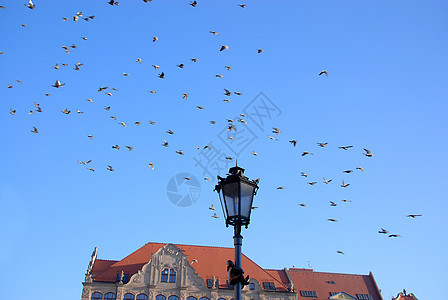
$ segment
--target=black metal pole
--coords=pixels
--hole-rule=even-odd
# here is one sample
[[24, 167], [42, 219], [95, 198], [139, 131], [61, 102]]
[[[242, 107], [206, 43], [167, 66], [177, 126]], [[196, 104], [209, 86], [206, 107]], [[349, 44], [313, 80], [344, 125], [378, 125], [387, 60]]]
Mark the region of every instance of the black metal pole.
[[[241, 268], [242, 247], [242, 241], [243, 237], [241, 235], [241, 223], [239, 222], [238, 221], [234, 228], [235, 230], [234, 238], [235, 254], [235, 267], [240, 268]], [[238, 282], [234, 287], [234, 300], [241, 300], [241, 282]]]

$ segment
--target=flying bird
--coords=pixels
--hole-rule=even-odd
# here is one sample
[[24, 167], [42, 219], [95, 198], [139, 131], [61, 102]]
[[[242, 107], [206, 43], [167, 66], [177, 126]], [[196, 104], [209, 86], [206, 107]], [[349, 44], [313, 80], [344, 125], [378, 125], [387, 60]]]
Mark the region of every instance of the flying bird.
[[343, 173], [348, 173], [346, 174], [351, 173], [354, 171], [352, 170], [344, 170]]
[[356, 169], [358, 169], [362, 171], [363, 173], [364, 171], [365, 170], [361, 167], [356, 167]]
[[142, 63], [142, 59], [141, 58], [137, 58], [136, 62]]
[[328, 78], [328, 72], [326, 70], [322, 70], [319, 74], [319, 76], [323, 74], [325, 74]]
[[161, 73], [157, 76], [160, 78], [165, 78], [165, 76], [164, 72]]
[[307, 204], [300, 203], [299, 205], [303, 207], [307, 206], [305, 205]]
[[152, 68], [153, 66], [155, 70], [156, 70], [161, 66], [157, 65], [152, 65]]
[[152, 168], [153, 171], [154, 169], [154, 163], [149, 163], [148, 166], [148, 168]]
[[401, 237], [400, 235], [396, 234], [390, 234], [388, 237], [392, 238]]
[[328, 221], [333, 222], [339, 222], [335, 219], [329, 218], [331, 219], [327, 219]]
[[61, 112], [65, 114], [70, 114], [70, 111], [66, 109], [62, 111]]
[[341, 251], [338, 250], [337, 253], [340, 254], [345, 255], [345, 253]]
[[225, 45], [221, 45], [220, 51], [226, 50], [227, 52], [229, 50], [229, 46]]
[[318, 143], [317, 142], [318, 146], [323, 147], [327, 146], [329, 144], [327, 143]]
[[290, 142], [295, 148], [297, 144], [297, 140], [290, 140], [289, 142]]
[[190, 1], [189, 5], [193, 6], [194, 7], [198, 6], [197, 5], [197, 1]]
[[242, 8], [246, 8], [246, 5], [244, 4], [238, 4], [238, 6], [240, 6]]
[[16, 110], [13, 110], [11, 107], [10, 110], [10, 114], [14, 115], [16, 112]]
[[367, 149], [364, 148], [364, 151], [367, 152], [362, 154], [366, 156], [368, 157], [372, 157], [373, 155], [371, 151]]
[[120, 149], [119, 145], [115, 145], [111, 147], [114, 149], [120, 150], [118, 149]]
[[301, 156], [309, 155], [313, 155], [314, 154], [307, 151], [304, 151]]
[[274, 128], [273, 126], [273, 131], [272, 132], [278, 135], [281, 133], [279, 129], [278, 128]]
[[126, 146], [124, 147], [128, 148], [129, 151], [132, 151], [133, 149], [133, 147], [131, 146]]
[[214, 31], [210, 31], [211, 34], [215, 35], [219, 35], [219, 33]]
[[279, 187], [276, 188], [280, 190], [282, 189], [285, 189], [285, 187], [283, 186], [281, 186]]
[[265, 51], [262, 49], [257, 49], [257, 53], [261, 53]]
[[385, 229], [383, 228], [382, 227], [380, 231], [377, 232], [381, 234], [386, 234], [390, 232]]
[[184, 155], [184, 154], [183, 150], [179, 150], [174, 152], [176, 152], [176, 153], [180, 155]]
[[38, 133], [39, 132], [37, 128], [34, 126], [33, 125], [33, 130], [30, 131], [33, 133]]
[[65, 85], [65, 83], [61, 83], [58, 79], [53, 86], [52, 84], [53, 87], [57, 88], [61, 87]]
[[125, 122], [120, 122], [119, 124], [125, 127], [127, 127]]
[[216, 210], [213, 204], [212, 203], [211, 207], [208, 208], [211, 210]]
[[326, 180], [325, 177], [323, 177], [325, 185], [326, 184], [327, 184], [331, 182], [332, 180], [333, 179]]
[[219, 218], [219, 217], [215, 212], [214, 215], [211, 217], [215, 218]]
[[349, 186], [351, 184], [347, 184], [343, 181], [345, 180], [342, 180], [342, 185], [340, 186], [344, 188]]
[[196, 58], [189, 59], [193, 62], [197, 62], [199, 60], [197, 58]]
[[31, 9], [34, 9], [35, 7], [35, 6], [32, 1], [33, 0], [29, 0], [29, 3], [27, 4], [25, 4], [25, 6]]
[[351, 146], [342, 146], [338, 147], [339, 149], [348, 150], [348, 149], [354, 147], [350, 145]]
[[330, 202], [330, 206], [337, 206], [337, 204], [335, 202], [331, 201]]
[[168, 143], [165, 139], [164, 142], [162, 145], [162, 146], [167, 147], [170, 145]]
[[108, 164], [107, 170], [112, 171], [114, 171], [113, 167], [109, 165]]
[[301, 176], [305, 177], [309, 177], [308, 176], [305, 172], [301, 172]]
[[409, 214], [411, 215], [407, 215], [407, 217], [415, 218], [423, 215], [419, 214]]
[[314, 185], [318, 182], [308, 182], [308, 184], [313, 185]]

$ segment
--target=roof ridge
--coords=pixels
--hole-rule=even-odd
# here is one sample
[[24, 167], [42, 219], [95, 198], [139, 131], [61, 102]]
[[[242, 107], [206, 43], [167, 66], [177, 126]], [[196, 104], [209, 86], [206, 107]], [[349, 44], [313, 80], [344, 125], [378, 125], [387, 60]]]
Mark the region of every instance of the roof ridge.
[[[344, 275], [361, 276], [369, 276], [369, 274], [365, 275], [359, 274], [352, 274], [344, 273], [328, 272], [313, 271], [315, 270], [311, 271], [306, 271], [302, 273], [313, 273], [330, 274]], [[288, 271], [299, 271], [303, 269], [293, 268], [292, 269], [288, 269]], [[307, 270], [306, 268], [305, 270]]]

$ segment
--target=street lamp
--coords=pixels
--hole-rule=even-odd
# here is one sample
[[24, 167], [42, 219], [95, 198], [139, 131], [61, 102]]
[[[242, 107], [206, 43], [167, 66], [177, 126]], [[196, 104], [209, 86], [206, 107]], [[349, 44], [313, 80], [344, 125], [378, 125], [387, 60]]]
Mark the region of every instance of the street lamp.
[[[221, 204], [227, 227], [230, 225], [234, 226], [235, 265], [235, 267], [241, 269], [241, 251], [242, 243], [241, 228], [243, 224], [247, 228], [250, 221], [250, 215], [252, 208], [253, 198], [258, 189], [257, 181], [251, 180], [243, 175], [244, 169], [236, 165], [235, 167], [230, 168], [228, 176], [225, 178], [218, 176], [218, 183], [215, 188], [219, 195]], [[241, 300], [241, 282], [237, 282], [234, 288], [234, 300]]]

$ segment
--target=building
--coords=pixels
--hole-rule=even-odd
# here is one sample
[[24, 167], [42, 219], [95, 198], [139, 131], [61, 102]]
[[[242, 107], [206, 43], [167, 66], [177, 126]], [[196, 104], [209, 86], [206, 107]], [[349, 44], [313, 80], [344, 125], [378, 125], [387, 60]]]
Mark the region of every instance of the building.
[[[154, 243], [148, 243], [136, 251], [119, 261], [97, 259], [97, 248], [93, 252], [83, 284], [82, 300], [211, 300], [231, 300], [233, 296], [233, 286], [229, 286], [227, 278], [226, 261], [234, 259], [234, 248]], [[317, 272], [310, 269], [291, 268], [278, 270], [262, 268], [243, 254], [242, 263], [246, 275], [250, 275], [250, 285], [243, 288], [242, 297], [246, 300], [297, 300], [346, 299], [369, 300], [382, 300], [380, 292], [371, 273], [367, 275], [359, 275]]]
[[397, 296], [397, 297], [391, 299], [394, 300], [418, 300], [412, 293], [408, 294], [407, 294], [405, 289], [404, 288], [402, 293], [401, 291]]

